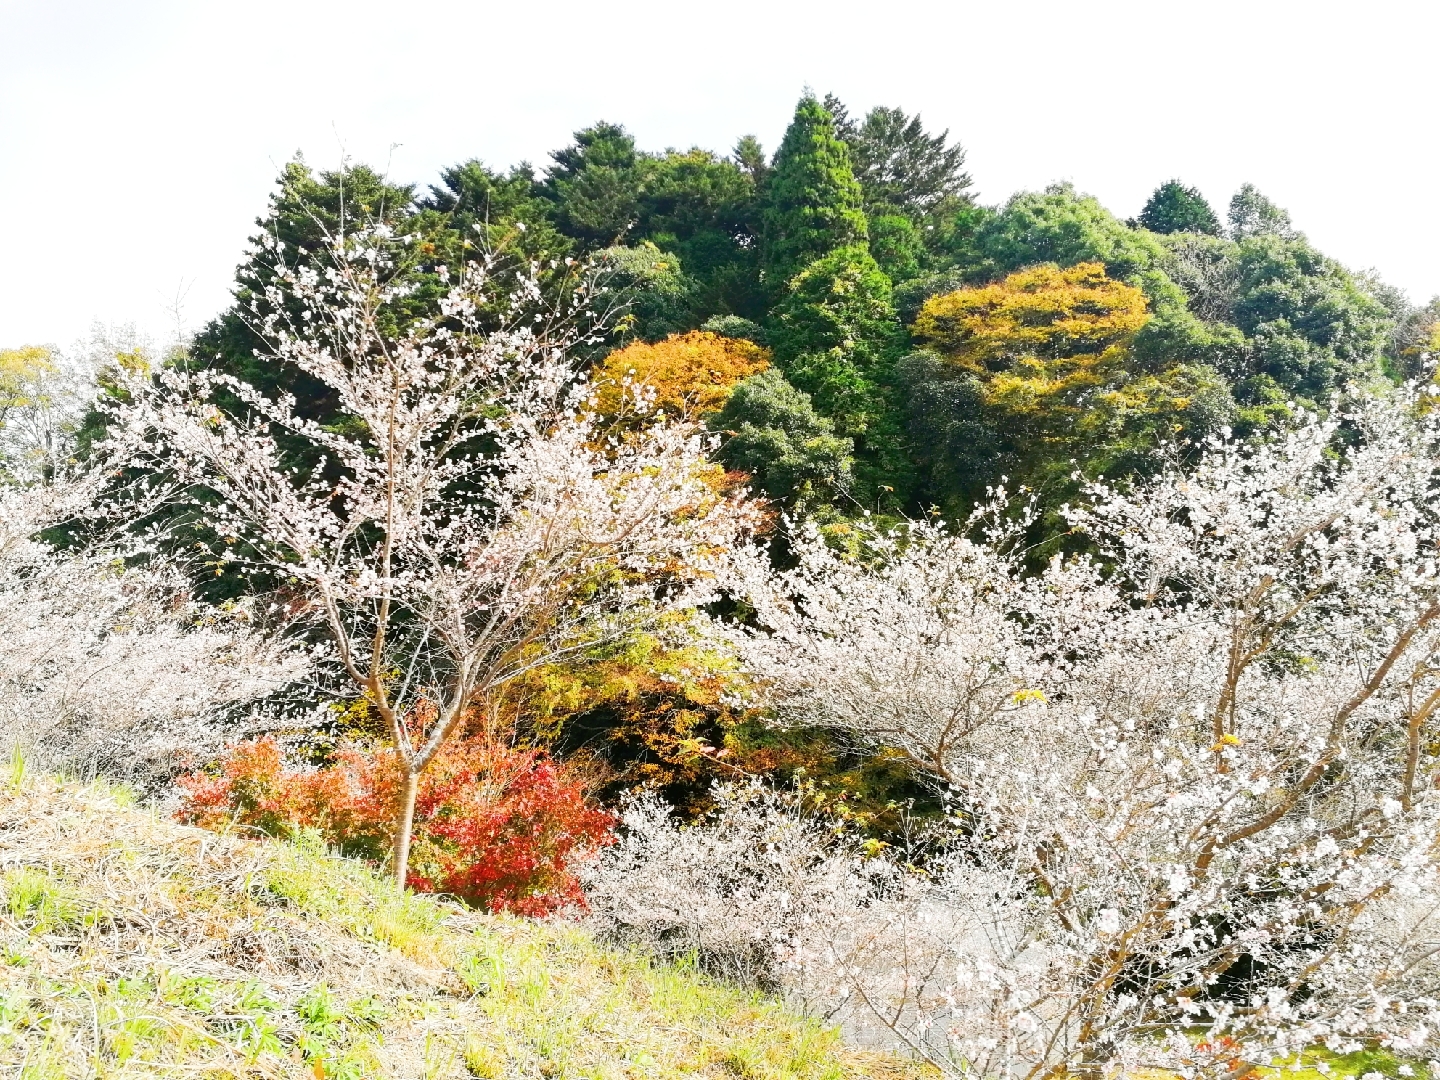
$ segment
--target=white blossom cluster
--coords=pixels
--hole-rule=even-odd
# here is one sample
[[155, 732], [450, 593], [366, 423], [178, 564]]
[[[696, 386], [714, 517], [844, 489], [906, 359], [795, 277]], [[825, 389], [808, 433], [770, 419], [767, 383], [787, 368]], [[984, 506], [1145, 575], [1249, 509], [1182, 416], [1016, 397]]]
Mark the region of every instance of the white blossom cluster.
[[37, 538], [39, 533], [89, 513], [98, 501], [100, 481], [93, 475], [40, 485], [0, 487], [0, 639], [5, 643], [0, 668], [0, 730], [5, 748], [34, 756], [49, 766], [85, 775], [104, 773], [152, 790], [182, 769], [199, 765], [235, 734], [225, 715], [264, 698], [303, 676], [309, 663], [302, 654], [250, 629], [243, 609], [220, 611], [200, 606], [188, 597], [183, 577], [172, 570], [126, 567], [137, 551], [130, 545], [93, 545], [82, 551], [61, 551]]
[[982, 971], [999, 971], [992, 922], [1013, 914], [993, 901], [1012, 892], [1001, 875], [948, 876], [942, 859], [925, 875], [888, 852], [879, 854], [807, 804], [803, 791], [772, 788], [755, 781], [716, 786], [714, 810], [700, 822], [683, 823], [654, 795], [635, 797], [622, 813], [621, 840], [581, 867], [588, 906], [583, 923], [610, 941], [636, 946], [668, 960], [696, 963], [702, 970], [743, 984], [780, 992], [804, 1009], [841, 1022], [851, 1040], [883, 1047], [908, 1046], [945, 1063], [950, 1058], [949, 1025], [935, 1016], [938, 977], [945, 977], [952, 955], [963, 954]]
[[[777, 574], [757, 552], [738, 584], [754, 607], [758, 629], [725, 629], [779, 723], [825, 723], [904, 751], [953, 793], [957, 839], [946, 857], [930, 867], [928, 886], [873, 900], [865, 935], [834, 923], [833, 993], [859, 999], [898, 1036], [956, 1074], [1049, 1075], [1059, 1069], [1152, 1065], [1199, 1071], [1217, 1044], [1261, 1062], [1318, 1042], [1343, 1050], [1374, 1038], [1402, 1053], [1431, 1055], [1437, 1011], [1436, 928], [1440, 671], [1440, 591], [1435, 504], [1440, 468], [1436, 421], [1421, 401], [1366, 400], [1259, 445], [1217, 443], [1194, 468], [1170, 468], [1129, 490], [1097, 484], [1069, 518], [1091, 552], [1027, 568], [1023, 526], [982, 514], [958, 531], [933, 522], [874, 536], [860, 559], [834, 552], [815, 531], [797, 537], [795, 568]], [[1208, 1050], [1196, 1050], [1195, 1029], [1209, 1031]], [[812, 932], [812, 953], [827, 939], [823, 926]]]
[[829, 977], [829, 955], [810, 956], [817, 939], [830, 936], [841, 921], [866, 909], [872, 898], [897, 884], [895, 869], [883, 860], [866, 860], [854, 839], [807, 812], [798, 793], [774, 790], [753, 782], [716, 787], [714, 810], [702, 824], [686, 827], [675, 820], [666, 804], [651, 793], [634, 798], [623, 810], [620, 841], [580, 868], [589, 906], [588, 923], [605, 936], [672, 960], [695, 960], [707, 972], [744, 984], [794, 992]]

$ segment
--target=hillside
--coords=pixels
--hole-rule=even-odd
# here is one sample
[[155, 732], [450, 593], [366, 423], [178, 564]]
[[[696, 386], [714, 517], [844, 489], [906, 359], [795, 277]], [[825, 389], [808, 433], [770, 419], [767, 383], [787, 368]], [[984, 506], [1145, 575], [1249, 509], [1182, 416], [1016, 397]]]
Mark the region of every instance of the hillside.
[[305, 846], [227, 836], [179, 826], [129, 802], [125, 791], [28, 775], [18, 765], [0, 788], [0, 854], [5, 905], [0, 911], [0, 1067], [30, 1078], [196, 1075], [207, 1077], [737, 1077], [829, 1079], [915, 1075], [906, 1063], [846, 1050], [834, 1034], [762, 997], [713, 984], [692, 971], [655, 965], [638, 956], [607, 950], [574, 928], [485, 916], [430, 897], [393, 897], [383, 880], [363, 866]]

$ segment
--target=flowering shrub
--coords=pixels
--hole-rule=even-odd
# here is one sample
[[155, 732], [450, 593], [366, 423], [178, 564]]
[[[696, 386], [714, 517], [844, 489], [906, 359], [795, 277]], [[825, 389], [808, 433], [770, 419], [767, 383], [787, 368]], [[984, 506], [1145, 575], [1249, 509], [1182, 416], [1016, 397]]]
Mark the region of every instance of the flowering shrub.
[[807, 804], [804, 791], [751, 782], [715, 785], [712, 813], [687, 823], [651, 794], [631, 799], [622, 812], [623, 838], [580, 869], [586, 892], [589, 928], [610, 941], [637, 947], [668, 960], [691, 958], [712, 975], [780, 993], [805, 1012], [839, 1023], [857, 1042], [915, 1052], [939, 1064], [943, 1075], [977, 1076], [947, 1056], [954, 1036], [970, 1018], [951, 1016], [935, 1003], [948, 991], [958, 1007], [965, 1000], [943, 984], [968, 965], [994, 974], [1006, 963], [1007, 939], [991, 935], [998, 922], [1008, 919], [1005, 875], [975, 861], [970, 850], [948, 850], [942, 834], [930, 838], [929, 865], [923, 870], [907, 863], [905, 853], [866, 843], [858, 833]]
[[[538, 751], [516, 748], [476, 735], [448, 743], [422, 778], [415, 802], [415, 844], [406, 883], [417, 890], [448, 892], [480, 907], [538, 917], [584, 901], [571, 862], [611, 840], [612, 816], [586, 805], [579, 782]], [[183, 779], [180, 819], [211, 829], [239, 823], [281, 836], [306, 827], [349, 854], [379, 861], [389, 853], [402, 774], [395, 752], [352, 745], [341, 747], [330, 766], [310, 770], [287, 767], [280, 746], [272, 737], [235, 745], [222, 760], [218, 774], [197, 773]]]

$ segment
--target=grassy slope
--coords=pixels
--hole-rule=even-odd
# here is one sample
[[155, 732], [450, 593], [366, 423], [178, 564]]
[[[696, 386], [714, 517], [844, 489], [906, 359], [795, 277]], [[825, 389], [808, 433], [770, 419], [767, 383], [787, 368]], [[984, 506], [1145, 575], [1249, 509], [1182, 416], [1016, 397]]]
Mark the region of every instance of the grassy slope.
[[832, 1033], [767, 999], [714, 984], [695, 974], [604, 948], [574, 929], [483, 916], [429, 897], [398, 898], [367, 868], [302, 846], [220, 836], [175, 824], [129, 805], [122, 792], [20, 774], [18, 769], [0, 783], [0, 1067], [30, 1080], [53, 1077], [205, 1076], [210, 1077], [741, 1077], [828, 1080], [919, 1075], [903, 1062], [845, 1050]]

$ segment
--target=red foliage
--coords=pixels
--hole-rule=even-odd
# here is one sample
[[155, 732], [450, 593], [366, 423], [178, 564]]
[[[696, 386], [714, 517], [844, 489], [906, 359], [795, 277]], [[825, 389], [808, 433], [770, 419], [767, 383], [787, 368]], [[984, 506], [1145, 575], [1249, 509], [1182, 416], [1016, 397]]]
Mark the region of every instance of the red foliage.
[[[422, 775], [416, 801], [414, 835], [408, 882], [416, 890], [449, 892], [476, 906], [540, 917], [568, 905], [583, 905], [583, 895], [569, 863], [612, 841], [613, 816], [586, 805], [579, 781], [539, 751], [519, 749], [479, 736], [451, 740]], [[177, 816], [187, 822], [214, 829], [240, 823], [274, 835], [289, 835], [302, 828], [314, 829], [345, 853], [380, 861], [387, 857], [397, 812], [401, 775], [394, 751], [348, 746], [341, 749], [330, 766], [311, 770], [287, 768], [274, 738], [236, 744], [220, 763], [218, 774], [196, 773], [179, 781], [185, 794]]]

